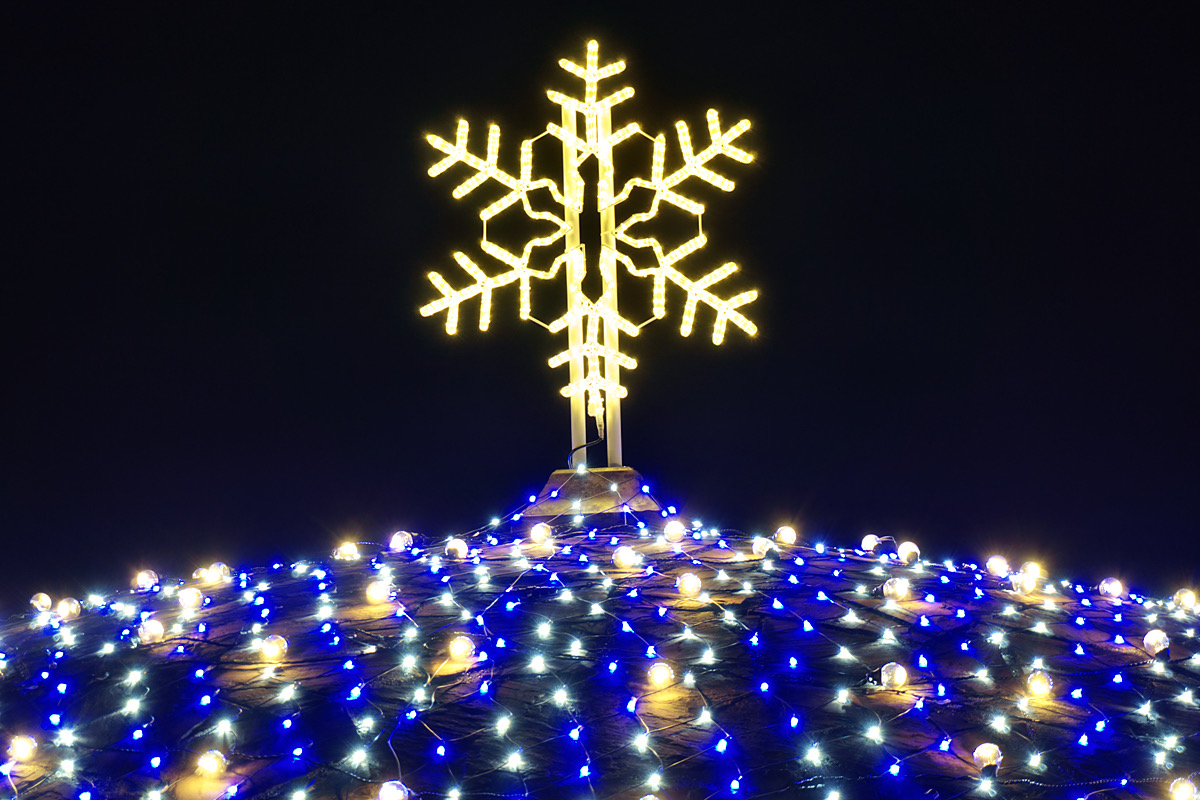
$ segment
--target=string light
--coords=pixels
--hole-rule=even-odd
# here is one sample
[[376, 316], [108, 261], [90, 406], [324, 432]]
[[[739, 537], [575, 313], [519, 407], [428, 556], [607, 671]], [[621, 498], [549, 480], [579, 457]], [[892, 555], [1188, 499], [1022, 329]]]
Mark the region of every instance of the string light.
[[910, 541], [905, 541], [898, 546], [897, 555], [902, 564], [909, 565], [915, 563], [920, 557], [920, 549], [916, 544]]
[[1163, 631], [1159, 629], [1155, 629], [1148, 632], [1143, 639], [1143, 649], [1152, 656], [1157, 656], [1167, 652], [1170, 645], [1170, 640], [1167, 634]]
[[1053, 687], [1053, 681], [1050, 675], [1041, 670], [1035, 670], [1028, 675], [1026, 679], [1026, 685], [1030, 695], [1035, 698], [1044, 698], [1049, 696]]
[[1114, 577], [1108, 577], [1101, 581], [1098, 588], [1100, 594], [1111, 599], [1119, 599], [1124, 595], [1125, 591], [1122, 582], [1118, 579]]
[[143, 569], [137, 573], [132, 583], [133, 590], [140, 592], [146, 592], [152, 590], [159, 582], [159, 577], [157, 573], [149, 569]]
[[648, 679], [651, 685], [656, 688], [660, 688], [664, 687], [673, 681], [675, 673], [670, 665], [662, 661], [658, 661], [651, 665], [647, 672]]
[[413, 534], [407, 531], [397, 531], [392, 536], [389, 541], [388, 549], [394, 552], [401, 552], [406, 551], [413, 547], [414, 542], [414, 538]]
[[13, 737], [10, 741], [7, 753], [11, 759], [16, 762], [24, 762], [32, 759], [37, 750], [38, 745], [36, 740], [32, 737], [27, 735], [19, 735]]
[[213, 749], [206, 752], [197, 759], [196, 773], [208, 777], [219, 777], [225, 773], [227, 766], [227, 758], [221, 751]]
[[530, 529], [529, 536], [530, 541], [538, 545], [546, 544], [552, 538], [552, 529], [546, 522], [538, 522]]
[[473, 657], [475, 650], [475, 646], [474, 642], [470, 637], [463, 635], [459, 635], [450, 640], [448, 651], [451, 658], [457, 661], [464, 661]]
[[447, 543], [445, 549], [445, 554], [454, 558], [463, 559], [467, 557], [469, 550], [468, 546], [464, 540], [457, 538], [451, 538]]
[[639, 559], [636, 551], [631, 547], [627, 545], [622, 545], [613, 552], [612, 560], [614, 565], [621, 569], [630, 569], [636, 566]]
[[893, 689], [898, 689], [903, 687], [907, 681], [907, 671], [904, 666], [896, 662], [889, 662], [881, 667], [881, 676], [880, 683], [884, 688]]
[[277, 634], [273, 634], [266, 637], [263, 641], [261, 647], [261, 652], [262, 658], [266, 661], [274, 663], [282, 661], [286, 656], [288, 649], [288, 642], [286, 638]]
[[792, 545], [796, 544], [798, 537], [797, 531], [791, 526], [787, 525], [778, 527], [775, 533], [776, 542], [787, 545]]

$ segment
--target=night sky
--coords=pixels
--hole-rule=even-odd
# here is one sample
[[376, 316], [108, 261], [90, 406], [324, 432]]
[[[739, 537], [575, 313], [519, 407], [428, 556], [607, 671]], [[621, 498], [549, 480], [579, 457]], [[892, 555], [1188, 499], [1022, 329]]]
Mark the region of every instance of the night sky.
[[[345, 537], [378, 540], [399, 527], [441, 538], [511, 510], [566, 461], [569, 437], [564, 371], [545, 366], [564, 341], [516, 319], [516, 291], [497, 294], [491, 332], [476, 332], [472, 306], [454, 339], [416, 309], [437, 295], [424, 276], [434, 268], [457, 280], [451, 251], [478, 254], [478, 203], [449, 198], [462, 173], [430, 179], [426, 132], [451, 137], [458, 117], [470, 119], [480, 147], [487, 121], [501, 124], [504, 158], [558, 115], [544, 89], [575, 90], [557, 58], [581, 59], [588, 38], [629, 64], [619, 83], [638, 90], [615, 116], [667, 134], [681, 118], [702, 138], [706, 108], [755, 125], [743, 140], [756, 162], [720, 165], [738, 189], [702, 192], [709, 246], [691, 260], [697, 273], [733, 259], [743, 267], [731, 288], [759, 288], [753, 340], [731, 327], [724, 346], [713, 348], [703, 314], [690, 340], [677, 335], [682, 296], [669, 296], [668, 316], [628, 345], [640, 368], [626, 374], [624, 460], [691, 518], [757, 533], [800, 522], [808, 539], [850, 545], [868, 531], [915, 539], [928, 557], [982, 558], [997, 550], [1083, 581], [1115, 573], [1145, 591], [1167, 592], [1200, 580], [1197, 270], [1200, 213], [1195, 33], [1179, 6], [825, 5], [787, 23], [747, 6], [741, 18], [695, 17], [695, 9], [540, 16], [532, 5], [495, 17], [445, 4], [345, 8], [263, 4], [27, 5], [0, 9], [4, 150], [0, 510], [7, 576], [0, 589], [0, 612], [15, 613], [35, 589], [58, 594], [125, 585], [135, 566], [188, 575], [197, 564], [322, 555]], [[648, 304], [649, 289], [628, 282], [622, 297]]]

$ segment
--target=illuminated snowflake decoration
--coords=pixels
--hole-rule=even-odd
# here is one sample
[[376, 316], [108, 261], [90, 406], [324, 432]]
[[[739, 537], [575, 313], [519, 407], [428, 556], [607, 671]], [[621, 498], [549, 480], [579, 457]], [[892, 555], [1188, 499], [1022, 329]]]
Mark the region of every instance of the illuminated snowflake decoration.
[[[757, 326], [739, 310], [758, 296], [753, 290], [725, 297], [713, 287], [738, 269], [729, 262], [696, 279], [683, 272], [684, 261], [707, 242], [701, 226], [704, 205], [680, 193], [691, 181], [700, 180], [728, 192], [735, 184], [712, 168], [720, 156], [748, 164], [753, 156], [733, 143], [751, 127], [746, 119], [724, 130], [715, 109], [707, 113], [708, 145], [697, 153], [685, 122], [675, 124], [683, 164], [669, 173], [666, 169], [666, 137], [647, 135], [636, 122], [612, 131], [611, 108], [633, 96], [633, 88], [623, 88], [601, 98], [600, 83], [621, 73], [626, 65], [620, 61], [600, 67], [597, 42], [587, 44], [586, 67], [562, 58], [559, 65], [584, 83], [582, 99], [550, 90], [547, 97], [562, 108], [563, 125], [549, 123], [541, 135], [521, 143], [519, 175], [498, 166], [500, 130], [491, 124], [485, 153], [479, 156], [468, 147], [469, 124], [460, 120], [453, 143], [433, 134], [426, 140], [445, 156], [428, 170], [434, 177], [460, 163], [474, 173], [452, 192], [457, 200], [491, 180], [503, 187], [504, 195], [479, 211], [483, 226], [481, 249], [500, 266], [491, 274], [461, 251], [453, 255], [471, 282], [458, 289], [436, 271], [428, 276], [442, 296], [419, 309], [423, 317], [445, 312], [447, 333], [456, 333], [461, 304], [476, 297], [480, 299], [479, 330], [488, 330], [493, 291], [516, 282], [520, 293], [519, 318], [536, 322], [555, 334], [568, 329], [568, 347], [548, 360], [551, 367], [570, 364], [572, 375], [560, 392], [567, 397], [586, 396], [587, 408], [603, 437], [605, 402], [617, 401], [628, 393], [620, 382], [620, 368], [636, 368], [637, 361], [620, 351], [619, 334], [636, 336], [643, 325], [666, 316], [667, 283], [685, 292], [680, 334], [690, 336], [699, 305], [715, 311], [711, 340], [720, 345], [729, 322], [753, 336]], [[586, 186], [579, 169], [591, 157], [597, 160], [596, 207], [600, 217], [599, 297], [588, 296], [582, 285], [589, 266], [580, 239], [580, 221]], [[520, 252], [511, 252], [488, 238], [488, 222], [519, 202], [527, 218], [549, 231], [524, 243]], [[695, 219], [696, 235], [669, 250], [654, 237], [637, 235], [637, 226], [656, 218], [664, 202]], [[613, 149], [638, 134], [654, 142], [649, 177], [632, 177], [615, 193]], [[652, 317], [635, 323], [617, 309], [617, 278], [622, 269], [631, 277], [653, 280]], [[547, 323], [531, 314], [531, 283], [556, 279], [560, 272], [566, 272], [567, 312]], [[562, 144], [562, 185], [549, 177], [533, 178], [533, 143], [546, 135]], [[539, 248], [554, 247], [562, 241], [564, 250], [543, 270], [529, 264]], [[648, 191], [652, 198], [647, 209], [620, 214], [636, 188]], [[537, 207], [530, 194], [543, 190], [553, 199], [552, 211]], [[579, 135], [578, 118], [583, 117], [583, 135]]]

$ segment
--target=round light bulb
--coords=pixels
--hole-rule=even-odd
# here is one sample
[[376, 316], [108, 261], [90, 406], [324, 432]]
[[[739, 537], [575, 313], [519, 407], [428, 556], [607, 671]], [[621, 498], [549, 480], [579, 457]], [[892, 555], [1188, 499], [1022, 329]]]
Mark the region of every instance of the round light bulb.
[[472, 657], [475, 651], [475, 646], [473, 641], [470, 637], [463, 635], [454, 637], [450, 642], [448, 650], [451, 658], [460, 661], [466, 660]]
[[986, 562], [986, 569], [993, 576], [1001, 578], [1007, 577], [1010, 571], [1007, 559], [1002, 555], [997, 554], [988, 558]]
[[1036, 562], [1028, 561], [1022, 564], [1019, 571], [1023, 573], [1030, 574], [1038, 578], [1044, 577], [1044, 573], [1041, 565]]
[[613, 553], [612, 560], [615, 566], [624, 569], [630, 569], [637, 565], [638, 561], [638, 556], [636, 551], [630, 546], [624, 545], [617, 548]]
[[693, 597], [699, 594], [702, 589], [702, 581], [695, 573], [687, 572], [680, 575], [676, 582], [676, 584], [679, 594], [685, 597]]
[[774, 543], [769, 539], [757, 536], [753, 538], [751, 550], [755, 556], [763, 557], [769, 554], [775, 547]]
[[185, 587], [178, 592], [178, 600], [181, 607], [185, 609], [192, 610], [198, 609], [203, 605], [204, 599], [203, 593], [197, 587]]
[[1003, 754], [1000, 748], [994, 743], [982, 743], [974, 751], [972, 757], [975, 764], [981, 771], [990, 767], [998, 768], [1003, 760]]
[[1040, 670], [1036, 670], [1027, 675], [1026, 682], [1027, 689], [1030, 695], [1035, 698], [1044, 698], [1049, 696], [1053, 688], [1053, 680], [1049, 674]]
[[218, 561], [210, 564], [205, 573], [207, 582], [212, 583], [219, 583], [227, 581], [231, 578], [231, 570], [228, 565], [223, 562]]
[[457, 558], [466, 558], [469, 552], [468, 544], [460, 538], [451, 538], [447, 543], [445, 549], [445, 555]]
[[904, 666], [896, 662], [889, 662], [881, 667], [881, 675], [880, 682], [883, 687], [890, 689], [898, 689], [904, 686], [907, 681], [907, 672]]
[[788, 525], [778, 527], [775, 533], [776, 540], [781, 543], [787, 545], [794, 545], [798, 539], [797, 531], [793, 527]]
[[37, 749], [37, 742], [33, 737], [26, 735], [19, 735], [12, 738], [9, 745], [8, 752], [10, 758], [17, 762], [27, 761], [32, 758]]
[[1038, 576], [1027, 572], [1022, 571], [1011, 573], [1009, 576], [1013, 591], [1027, 594], [1035, 592], [1037, 588]]
[[47, 612], [52, 608], [53, 602], [51, 598], [48, 594], [39, 592], [33, 595], [30, 599], [30, 604], [39, 612]]
[[163, 640], [165, 633], [165, 629], [161, 621], [154, 619], [145, 619], [138, 628], [138, 637], [145, 643], [156, 643]]
[[884, 582], [882, 589], [885, 598], [895, 601], [901, 601], [907, 598], [909, 593], [909, 581], [905, 578], [891, 578]]
[[1197, 796], [1197, 791], [1193, 782], [1187, 778], [1175, 778], [1169, 786], [1168, 793], [1170, 800], [1194, 800]]
[[154, 571], [149, 569], [145, 569], [138, 572], [134, 578], [132, 584], [132, 588], [139, 592], [144, 592], [152, 590], [159, 582], [159, 575]]
[[1174, 594], [1173, 599], [1176, 605], [1185, 610], [1192, 610], [1196, 604], [1196, 596], [1193, 590], [1185, 588], [1181, 588]]
[[677, 519], [671, 519], [666, 524], [664, 528], [664, 537], [668, 542], [675, 543], [681, 542], [684, 538], [686, 533], [686, 529], [683, 523]]
[[261, 655], [264, 660], [275, 663], [282, 661], [285, 657], [288, 650], [288, 642], [283, 636], [276, 634], [272, 634], [263, 639], [261, 646]]
[[897, 553], [899, 559], [903, 564], [908, 565], [917, 561], [920, 557], [920, 549], [916, 544], [910, 541], [905, 541], [899, 545]]
[[63, 620], [72, 620], [78, 617], [82, 610], [81, 604], [76, 598], [68, 597], [59, 601], [56, 607], [56, 614]]
[[226, 756], [221, 752], [217, 750], [209, 750], [200, 756], [197, 761], [196, 773], [210, 777], [218, 777], [225, 773], [227, 762]]
[[387, 603], [391, 597], [391, 586], [386, 580], [375, 580], [368, 583], [365, 589], [365, 595], [368, 602], [375, 605]]
[[861, 549], [864, 551], [869, 553], [874, 551], [881, 541], [877, 535], [873, 534], [868, 534], [861, 540]]
[[1119, 598], [1123, 596], [1124, 592], [1124, 588], [1121, 581], [1114, 577], [1108, 577], [1099, 583], [1099, 593], [1104, 596], [1111, 598]]
[[1150, 654], [1156, 656], [1169, 649], [1170, 641], [1168, 636], [1163, 630], [1155, 629], [1148, 632], [1143, 639], [1143, 649]]
[[388, 781], [380, 785], [378, 796], [378, 800], [413, 800], [416, 796], [406, 785], [399, 781]]
[[397, 531], [392, 536], [389, 542], [389, 550], [397, 552], [406, 550], [412, 547], [414, 542], [414, 538], [413, 534], [407, 531]]
[[529, 538], [531, 542], [537, 545], [543, 545], [551, 539], [552, 535], [552, 530], [551, 526], [544, 522], [539, 522], [532, 527], [529, 532]]
[[669, 684], [674, 678], [674, 672], [670, 665], [662, 661], [657, 661], [648, 670], [647, 674], [650, 684], [657, 688], [661, 688]]
[[359, 556], [359, 551], [356, 543], [352, 542], [344, 542], [335, 549], [334, 553], [334, 557], [339, 560], [356, 560]]

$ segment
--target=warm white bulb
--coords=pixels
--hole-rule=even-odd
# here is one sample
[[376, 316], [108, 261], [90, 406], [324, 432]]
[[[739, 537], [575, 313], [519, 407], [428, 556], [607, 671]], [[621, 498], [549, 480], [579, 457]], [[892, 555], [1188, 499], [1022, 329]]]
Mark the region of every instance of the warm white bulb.
[[1114, 577], [1108, 577], [1099, 583], [1099, 593], [1110, 598], [1119, 598], [1123, 596], [1124, 592], [1124, 588], [1122, 582], [1118, 579]]
[[1010, 571], [1007, 559], [1002, 555], [997, 554], [988, 558], [986, 562], [986, 568], [989, 573], [996, 577], [1003, 578], [1007, 576]]
[[768, 555], [775, 547], [774, 543], [769, 539], [757, 536], [753, 539], [751, 548], [753, 555], [761, 557]]
[[1009, 574], [1009, 579], [1012, 585], [1013, 591], [1028, 594], [1036, 591], [1038, 582], [1038, 575], [1028, 572], [1020, 571]]
[[686, 529], [683, 523], [677, 519], [671, 519], [666, 524], [664, 528], [664, 537], [668, 542], [677, 543], [682, 541], [686, 533]]
[[1026, 680], [1027, 689], [1030, 695], [1035, 698], [1044, 698], [1050, 695], [1053, 688], [1053, 680], [1049, 674], [1041, 670], [1035, 670], [1029, 674]]
[[227, 765], [227, 760], [225, 755], [221, 752], [217, 750], [209, 750], [200, 756], [197, 761], [196, 772], [201, 775], [212, 777], [218, 777], [224, 773]]
[[881, 541], [880, 537], [874, 534], [868, 534], [862, 538], [861, 547], [862, 550], [869, 553], [874, 551]]
[[145, 643], [154, 643], [159, 642], [164, 638], [165, 630], [163, 623], [156, 619], [147, 619], [141, 623], [138, 629], [138, 637]]
[[910, 541], [905, 541], [898, 546], [897, 555], [902, 564], [909, 565], [920, 559], [920, 549], [916, 544]]
[[1143, 640], [1143, 649], [1150, 654], [1156, 656], [1169, 648], [1170, 642], [1168, 635], [1163, 631], [1158, 629], [1154, 629], [1147, 633]]
[[909, 581], [905, 578], [889, 578], [883, 585], [883, 593], [886, 599], [897, 601], [901, 601], [907, 598], [909, 593]]
[[140, 592], [150, 591], [153, 587], [159, 583], [159, 577], [157, 573], [152, 570], [145, 569], [138, 572], [132, 582], [132, 588]]
[[9, 745], [8, 752], [10, 758], [17, 762], [27, 761], [32, 758], [37, 749], [37, 742], [33, 737], [25, 735], [19, 735], [12, 738]]
[[445, 555], [460, 558], [466, 558], [469, 552], [468, 544], [460, 538], [451, 538], [447, 543], [445, 550]]
[[203, 593], [196, 587], [185, 587], [178, 592], [178, 601], [183, 609], [194, 610], [199, 608], [203, 605], [204, 597]]
[[56, 608], [56, 612], [59, 617], [64, 620], [72, 620], [78, 617], [82, 610], [81, 604], [76, 598], [68, 597], [59, 601]]
[[38, 612], [48, 612], [53, 605], [53, 601], [48, 594], [39, 592], [33, 595], [30, 599], [30, 603]]
[[391, 587], [388, 581], [382, 580], [375, 580], [368, 583], [365, 589], [365, 595], [368, 602], [375, 605], [387, 603], [391, 597]]
[[1194, 800], [1197, 796], [1197, 791], [1193, 782], [1187, 778], [1176, 778], [1169, 786], [1168, 795], [1171, 800]]
[[552, 535], [552, 530], [551, 526], [544, 522], [539, 522], [532, 527], [529, 532], [529, 538], [531, 542], [537, 545], [543, 545], [551, 539]]
[[359, 558], [359, 553], [357, 545], [353, 542], [345, 542], [338, 546], [334, 553], [334, 557], [339, 560], [355, 560]]
[[475, 647], [473, 640], [469, 637], [464, 635], [459, 635], [451, 640], [449, 646], [449, 654], [452, 659], [460, 661], [466, 660], [474, 655]]
[[389, 550], [397, 552], [406, 550], [412, 547], [414, 542], [414, 538], [413, 534], [407, 531], [397, 531], [392, 536], [389, 543]]
[[898, 689], [903, 687], [907, 681], [907, 671], [904, 666], [896, 662], [889, 662], [881, 667], [881, 677], [880, 682], [883, 687], [890, 689]]
[[288, 648], [288, 642], [284, 637], [276, 634], [272, 634], [264, 639], [261, 646], [261, 654], [264, 660], [272, 663], [281, 661], [285, 658]]
[[680, 575], [676, 582], [677, 588], [681, 596], [688, 597], [693, 597], [699, 594], [702, 589], [702, 581], [695, 573], [687, 572]]
[[1181, 608], [1187, 610], [1192, 610], [1196, 604], [1196, 596], [1193, 590], [1185, 588], [1181, 588], [1174, 594], [1173, 599], [1176, 605]]
[[1000, 748], [994, 743], [982, 743], [973, 752], [973, 760], [977, 767], [982, 770], [988, 767], [999, 767], [1003, 759], [1003, 754]]
[[626, 569], [634, 567], [638, 562], [638, 556], [636, 551], [630, 546], [624, 545], [617, 548], [614, 552], [612, 558], [613, 564], [619, 568]]
[[662, 688], [671, 682], [674, 678], [674, 672], [670, 665], [665, 662], [659, 661], [653, 664], [649, 669], [647, 673], [650, 684], [657, 688]]
[[788, 525], [778, 527], [775, 533], [776, 541], [786, 545], [792, 545], [796, 543], [798, 539], [797, 531], [793, 527]]

